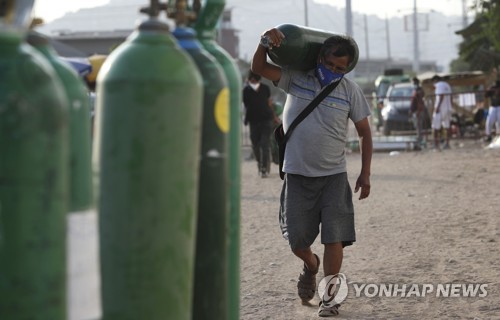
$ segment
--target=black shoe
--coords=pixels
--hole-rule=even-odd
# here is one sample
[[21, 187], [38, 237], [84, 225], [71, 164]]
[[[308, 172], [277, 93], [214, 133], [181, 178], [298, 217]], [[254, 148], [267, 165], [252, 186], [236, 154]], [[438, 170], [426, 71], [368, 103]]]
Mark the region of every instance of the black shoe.
[[484, 138], [484, 142], [490, 143], [491, 141], [492, 143], [492, 136], [490, 135]]

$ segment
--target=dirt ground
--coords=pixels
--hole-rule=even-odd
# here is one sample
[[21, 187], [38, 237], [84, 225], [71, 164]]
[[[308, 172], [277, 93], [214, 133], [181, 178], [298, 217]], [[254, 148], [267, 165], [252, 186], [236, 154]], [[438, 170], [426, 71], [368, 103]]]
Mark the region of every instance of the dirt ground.
[[[485, 149], [482, 141], [472, 140], [452, 140], [452, 149], [439, 152], [426, 151], [378, 152], [373, 155], [370, 198], [360, 201], [354, 194], [357, 240], [354, 245], [345, 249], [342, 270], [347, 279], [349, 294], [340, 309], [339, 319], [500, 319], [500, 180], [500, 149]], [[277, 166], [273, 165], [270, 177], [263, 179], [258, 176], [255, 161], [247, 160], [242, 163], [241, 258], [241, 320], [282, 319], [317, 319], [318, 296], [307, 306], [302, 305], [296, 293], [296, 283], [302, 264], [290, 251], [287, 243], [281, 236], [278, 223], [279, 196], [282, 184], [277, 172]], [[465, 297], [457, 290], [454, 297], [436, 296], [438, 285], [487, 285], [474, 297]], [[349, 181], [353, 188], [361, 165], [359, 153], [354, 152], [347, 155]], [[393, 296], [375, 294], [375, 287], [385, 284], [406, 285], [405, 295], [400, 292]], [[312, 250], [322, 258], [323, 247], [317, 238]], [[357, 292], [354, 285], [371, 285], [371, 290]], [[433, 291], [422, 297], [423, 285], [433, 286]], [[410, 294], [409, 289], [414, 284], [418, 286], [420, 292]], [[316, 281], [324, 278], [321, 270]]]

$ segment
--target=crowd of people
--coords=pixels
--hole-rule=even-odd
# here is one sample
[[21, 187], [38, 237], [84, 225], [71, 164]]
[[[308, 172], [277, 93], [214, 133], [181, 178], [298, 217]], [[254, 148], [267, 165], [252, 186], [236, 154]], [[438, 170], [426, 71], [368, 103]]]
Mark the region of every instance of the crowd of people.
[[[490, 87], [485, 89], [481, 89], [474, 94], [476, 98], [480, 97], [481, 101], [473, 100], [476, 105], [473, 109], [465, 113], [457, 108], [455, 99], [457, 95], [465, 94], [462, 92], [456, 93], [445, 78], [438, 75], [431, 77], [433, 91], [426, 96], [420, 80], [416, 77], [412, 78], [413, 86], [413, 93], [410, 100], [409, 118], [413, 125], [416, 137], [414, 150], [421, 150], [427, 146], [427, 132], [426, 127], [428, 126], [432, 132], [432, 143], [429, 147], [436, 151], [450, 149], [450, 138], [456, 135], [462, 137], [468, 132], [473, 133], [475, 137], [484, 135], [483, 141], [489, 143], [493, 141], [496, 135], [500, 135], [500, 89], [500, 80]], [[385, 106], [381, 98], [378, 102], [374, 112], [378, 112]], [[472, 93], [464, 93], [469, 96]], [[430, 125], [426, 124], [430, 120]]]

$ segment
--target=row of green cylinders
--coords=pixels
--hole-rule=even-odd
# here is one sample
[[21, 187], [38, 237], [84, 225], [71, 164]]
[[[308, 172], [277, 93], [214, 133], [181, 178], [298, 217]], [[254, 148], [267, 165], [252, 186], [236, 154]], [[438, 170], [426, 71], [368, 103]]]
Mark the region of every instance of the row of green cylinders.
[[175, 30], [176, 41], [166, 25], [154, 18], [147, 20], [119, 47], [108, 58], [99, 75], [96, 93], [96, 119], [92, 158], [94, 172], [93, 181], [90, 166], [90, 113], [85, 85], [71, 69], [59, 60], [44, 38], [32, 33], [29, 46], [23, 40], [24, 34], [0, 31], [0, 319], [19, 320], [23, 319], [60, 320], [67, 319], [67, 268], [66, 264], [67, 214], [76, 214], [94, 206], [92, 191], [95, 184], [99, 233], [100, 288], [102, 320], [152, 319], [239, 319], [240, 109], [241, 76], [232, 59], [215, 41], [215, 26], [224, 6], [224, 0], [207, 1], [194, 29], [179, 27]]
[[66, 214], [77, 214], [91, 207], [93, 202], [90, 159], [91, 149], [89, 100], [85, 83], [71, 67], [60, 60], [45, 38], [33, 32], [26, 37], [23, 32], [5, 28], [0, 31], [0, 319], [66, 319]]

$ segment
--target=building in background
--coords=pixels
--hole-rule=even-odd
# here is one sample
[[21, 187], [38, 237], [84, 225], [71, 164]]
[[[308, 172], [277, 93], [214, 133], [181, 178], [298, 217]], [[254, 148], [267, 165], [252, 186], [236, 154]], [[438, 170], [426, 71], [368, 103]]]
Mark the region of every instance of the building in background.
[[[98, 7], [81, 9], [68, 14], [36, 29], [48, 35], [55, 41], [70, 48], [74, 48], [80, 55], [108, 54], [126, 39], [139, 23], [147, 17], [138, 10], [147, 3], [143, 0], [110, 0], [109, 3]], [[359, 62], [352, 75], [367, 93], [373, 89], [373, 83], [378, 75], [383, 74], [384, 70], [398, 68], [410, 73], [412, 69], [412, 46], [410, 33], [405, 32], [404, 19], [397, 17], [389, 19], [381, 19], [375, 16], [363, 16], [353, 12], [354, 26], [354, 37], [358, 44], [360, 52]], [[287, 0], [276, 0], [267, 2], [265, 7], [256, 7], [250, 2], [242, 0], [226, 0], [226, 9], [222, 15], [216, 40], [241, 65], [250, 61], [262, 31], [282, 23], [304, 24], [303, 13]], [[420, 72], [446, 72], [446, 61], [450, 61], [457, 52], [455, 38], [449, 35], [451, 29], [449, 21], [453, 21], [453, 17], [446, 17], [438, 13], [433, 13], [429, 22], [429, 32], [421, 32], [421, 53]], [[309, 7], [310, 27], [342, 33], [344, 28], [344, 10], [329, 5], [312, 2]], [[71, 56], [71, 50], [60, 50], [56, 49], [61, 55]], [[172, 21], [164, 19], [171, 28], [176, 28]], [[365, 24], [356, 23], [362, 17]]]
[[[45, 25], [38, 27], [37, 30], [49, 36], [55, 41], [66, 46], [66, 50], [59, 50], [56, 46], [56, 51], [63, 56], [71, 56], [71, 50], [68, 48], [74, 48], [75, 52], [85, 53], [88, 56], [99, 54], [107, 55], [124, 41], [133, 32], [135, 28], [142, 20], [146, 19], [146, 15], [138, 13], [140, 7], [137, 0], [130, 0], [126, 1], [111, 1], [109, 4], [93, 8], [82, 9], [76, 12], [68, 14]], [[237, 59], [239, 56], [239, 43], [238, 30], [233, 28], [231, 18], [231, 9], [226, 9], [223, 13], [216, 40], [233, 58]], [[175, 27], [170, 20], [165, 20], [172, 30]]]
[[226, 9], [223, 13], [218, 31], [217, 41], [232, 57], [236, 59], [240, 58], [239, 42], [240, 40], [238, 35], [239, 31], [234, 28], [232, 22], [232, 9]]

